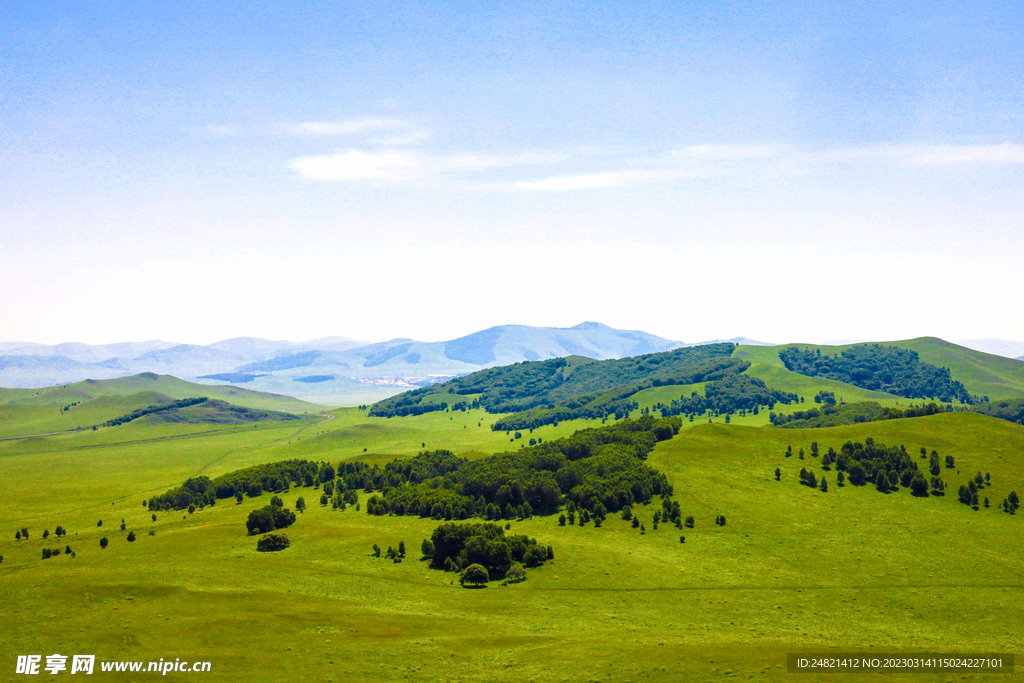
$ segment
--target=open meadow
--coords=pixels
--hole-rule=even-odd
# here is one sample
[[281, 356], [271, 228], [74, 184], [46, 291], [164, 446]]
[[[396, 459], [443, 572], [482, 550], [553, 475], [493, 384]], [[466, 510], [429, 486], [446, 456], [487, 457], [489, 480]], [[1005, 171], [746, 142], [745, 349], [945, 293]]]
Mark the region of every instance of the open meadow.
[[[244, 526], [250, 510], [266, 505], [271, 493], [194, 510], [148, 511], [143, 501], [197, 475], [216, 476], [248, 466], [293, 458], [379, 463], [442, 447], [473, 459], [518, 447], [523, 441], [488, 428], [495, 417], [481, 410], [437, 411], [411, 417], [373, 418], [353, 408], [308, 415], [297, 421], [228, 425], [130, 423], [113, 428], [0, 442], [0, 469], [6, 489], [0, 509], [0, 602], [3, 606], [0, 655], [6, 660], [24, 653], [90, 653], [105, 659], [187, 659], [213, 662], [208, 680], [598, 681], [784, 679], [788, 652], [821, 650], [1019, 652], [1024, 644], [1024, 567], [1021, 563], [1022, 518], [997, 509], [1011, 489], [1024, 490], [1024, 426], [962, 412], [810, 430], [685, 421], [678, 435], [656, 445], [647, 462], [668, 477], [684, 515], [694, 516], [694, 528], [651, 524], [661, 498], [633, 509], [645, 532], [612, 513], [601, 527], [559, 524], [556, 514], [509, 521], [510, 529], [553, 547], [555, 560], [530, 571], [524, 583], [465, 590], [454, 574], [430, 568], [418, 550], [439, 522], [425, 517], [366, 514], [367, 493], [359, 492], [360, 510], [319, 505], [320, 491], [299, 485], [280, 495], [289, 509], [303, 496], [309, 506], [288, 530], [290, 549], [261, 554]], [[836, 486], [835, 473], [810, 456], [784, 456], [817, 441], [821, 450], [870, 437], [881, 443], [954, 455], [957, 470], [944, 475], [953, 488], [977, 471], [991, 473], [992, 508], [962, 506], [952, 490], [942, 497], [914, 497], [905, 489], [884, 495], [870, 486]], [[576, 420], [536, 428], [530, 436], [549, 440], [601, 421]], [[410, 551], [398, 564], [371, 554], [372, 545], [397, 546], [402, 541]], [[829, 480], [827, 493], [799, 484], [798, 470], [809, 467]], [[42, 560], [41, 549], [60, 545], [75, 552]], [[59, 541], [40, 538], [59, 524], [68, 531]], [[904, 675], [906, 680], [935, 680], [934, 674]], [[13, 539], [22, 527], [29, 530], [28, 540]], [[946, 675], [945, 680], [974, 680], [973, 676]]]

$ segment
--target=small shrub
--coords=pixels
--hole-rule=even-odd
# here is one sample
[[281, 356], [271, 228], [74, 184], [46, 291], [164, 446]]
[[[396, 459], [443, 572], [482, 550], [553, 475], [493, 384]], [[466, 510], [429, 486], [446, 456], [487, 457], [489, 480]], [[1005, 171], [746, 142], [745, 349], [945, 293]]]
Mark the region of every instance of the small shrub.
[[257, 551], [262, 552], [272, 552], [284, 550], [290, 546], [290, 541], [285, 534], [269, 534], [260, 538], [257, 543]]

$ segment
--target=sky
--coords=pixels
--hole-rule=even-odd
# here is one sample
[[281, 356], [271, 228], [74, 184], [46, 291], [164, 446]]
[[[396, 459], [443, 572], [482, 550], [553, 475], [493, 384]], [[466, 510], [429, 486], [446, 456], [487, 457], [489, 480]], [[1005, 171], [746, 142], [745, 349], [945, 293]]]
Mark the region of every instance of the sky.
[[242, 3], [14, 2], [0, 7], [0, 340], [100, 343], [154, 338], [201, 344], [239, 335], [296, 340], [323, 337], [449, 339], [496, 324], [570, 326], [587, 319], [686, 341], [743, 336], [776, 342], [915, 337], [1024, 339], [1024, 315], [1018, 303], [1024, 272], [1024, 4], [1000, 2], [586, 2]]

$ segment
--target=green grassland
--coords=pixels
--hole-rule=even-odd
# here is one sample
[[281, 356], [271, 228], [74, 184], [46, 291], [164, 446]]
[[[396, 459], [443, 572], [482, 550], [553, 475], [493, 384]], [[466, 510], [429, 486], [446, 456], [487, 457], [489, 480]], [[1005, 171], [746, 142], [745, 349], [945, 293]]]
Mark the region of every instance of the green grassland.
[[79, 429], [86, 429], [145, 407], [167, 403], [177, 399], [205, 396], [248, 408], [301, 414], [319, 412], [323, 407], [290, 397], [263, 393], [230, 386], [214, 386], [191, 383], [171, 376], [143, 373], [133, 376], [108, 380], [91, 380], [44, 389], [0, 389], [0, 438], [51, 433]]
[[[644, 535], [613, 514], [601, 528], [557, 525], [556, 515], [511, 522], [511, 533], [524, 533], [555, 549], [555, 561], [530, 571], [523, 584], [464, 591], [450, 574], [428, 568], [417, 551], [437, 521], [322, 508], [314, 488], [296, 487], [282, 497], [289, 508], [302, 495], [310, 507], [287, 532], [293, 546], [281, 553], [258, 553], [244, 526], [248, 512], [267, 503], [270, 494], [189, 512], [159, 512], [155, 522], [141, 501], [196, 475], [216, 476], [252, 465], [292, 458], [381, 464], [426, 449], [446, 448], [473, 459], [523, 446], [530, 438], [555, 439], [601, 421], [571, 420], [514, 435], [490, 430], [500, 416], [479, 410], [431, 412], [412, 417], [376, 418], [355, 407], [318, 415], [319, 407], [228, 387], [202, 387], [239, 392], [225, 399], [240, 406], [297, 413], [302, 419], [238, 424], [183, 424], [144, 419], [111, 428], [0, 441], [0, 475], [8, 493], [0, 507], [0, 602], [8, 628], [0, 629], [0, 660], [10, 664], [17, 653], [94, 653], [105, 659], [185, 659], [213, 661], [212, 681], [238, 679], [544, 681], [772, 680], [786, 678], [786, 653], [819, 650], [1017, 652], [1024, 643], [1023, 517], [997, 511], [1009, 490], [1024, 492], [1024, 426], [967, 411], [814, 430], [765, 428], [768, 413], [684, 422], [680, 435], [657, 446], [647, 462], [666, 474], [693, 529], [653, 528], [652, 515], [660, 501], [634, 509], [648, 530]], [[44, 390], [0, 391], [0, 436], [72, 429], [68, 416], [95, 423], [145, 405], [194, 396], [194, 385], [170, 378], [140, 377]], [[870, 487], [842, 486], [810, 456], [784, 458], [785, 446], [833, 448], [866, 438], [954, 455], [958, 471], [943, 470], [948, 495], [917, 499], [904, 490], [884, 495]], [[807, 408], [822, 388], [846, 402], [870, 400], [895, 407], [912, 401], [786, 370], [773, 347], [739, 347], [736, 352], [768, 386], [804, 396], [804, 404], [776, 405], [776, 413]], [[991, 508], [974, 510], [957, 502], [955, 489], [977, 471], [991, 473]], [[704, 389], [704, 383], [646, 388], [634, 396], [641, 409]], [[371, 544], [396, 545], [403, 540], [411, 554], [399, 565], [370, 555]], [[798, 484], [801, 466], [829, 479], [828, 493]], [[77, 554], [40, 560], [41, 549], [68, 544]], [[70, 534], [60, 541], [40, 537], [60, 523]], [[14, 541], [15, 530], [29, 527], [30, 540]], [[933, 674], [901, 676], [907, 680], [936, 680]], [[942, 680], [976, 680], [980, 677], [947, 675]], [[874, 674], [840, 678], [874, 680]]]
[[[954, 494], [918, 500], [905, 491], [884, 495], [869, 487], [837, 487], [830, 471], [828, 494], [800, 486], [795, 474], [815, 461], [783, 457], [786, 445], [838, 447], [846, 440], [869, 438], [953, 454], [962, 475], [943, 474], [953, 489], [977, 470], [991, 472], [994, 504], [1012, 488], [1024, 492], [1024, 426], [965, 412], [817, 430], [789, 430], [687, 422], [678, 436], [657, 446], [648, 463], [666, 473], [686, 514], [696, 517], [695, 529], [652, 528], [653, 505], [635, 509], [648, 528], [644, 536], [614, 515], [601, 527], [559, 527], [553, 515], [511, 522], [512, 533], [525, 533], [555, 548], [556, 560], [532, 571], [523, 584], [464, 591], [447, 573], [429, 569], [416, 551], [438, 522], [412, 517], [381, 517], [320, 507], [318, 490], [296, 487], [282, 497], [290, 508], [301, 495], [311, 506], [287, 532], [293, 546], [281, 553], [257, 553], [244, 528], [246, 515], [270, 499], [225, 500], [195, 513], [159, 512], [155, 523], [140, 502], [197, 474], [217, 475], [255, 464], [290, 458], [382, 462], [426, 448], [448, 448], [472, 458], [517, 447], [530, 436], [551, 439], [599, 422], [574, 421], [539, 428], [519, 440], [488, 427], [497, 416], [477, 411], [434, 412], [414, 417], [372, 418], [354, 407], [296, 421], [234, 425], [129, 423], [118, 428], [0, 442], [0, 470], [6, 493], [0, 508], [0, 602], [5, 626], [0, 632], [0, 658], [6, 667], [18, 653], [94, 653], [106, 659], [175, 658], [212, 661], [210, 680], [617, 681], [783, 679], [786, 652], [828, 649], [1016, 652], [1024, 645], [1022, 517], [962, 506]], [[400, 565], [369, 556], [371, 544], [395, 545], [404, 540], [411, 553]], [[40, 560], [41, 548], [67, 545], [78, 555]], [[61, 525], [70, 530], [66, 539], [42, 541], [41, 530]], [[14, 542], [14, 530], [28, 526], [30, 540]], [[725, 528], [712, 523], [718, 513], [728, 516]], [[906, 680], [936, 680], [934, 675], [906, 676]]]

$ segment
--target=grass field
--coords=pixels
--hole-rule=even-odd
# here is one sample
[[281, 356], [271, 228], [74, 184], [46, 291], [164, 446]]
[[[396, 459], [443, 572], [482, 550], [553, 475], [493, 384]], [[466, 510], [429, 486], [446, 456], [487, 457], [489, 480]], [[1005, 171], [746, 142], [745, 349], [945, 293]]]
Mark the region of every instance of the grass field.
[[[971, 394], [998, 399], [1024, 396], [1024, 362], [973, 350], [931, 336], [912, 339], [888, 342], [882, 344], [916, 351], [923, 362], [949, 369], [954, 380], [962, 381]], [[769, 386], [803, 395], [813, 387], [823, 387], [836, 392], [837, 397], [842, 396], [847, 402], [891, 398], [889, 394], [861, 389], [841, 382], [803, 376], [786, 370], [778, 356], [781, 346], [739, 346], [735, 355], [753, 363], [747, 373], [762, 378]], [[833, 346], [798, 344], [802, 348], [817, 349], [833, 355], [860, 344]]]
[[[955, 501], [958, 476], [946, 476], [954, 491], [943, 498], [915, 499], [905, 491], [885, 496], [869, 487], [835, 487], [826, 494], [798, 485], [795, 474], [812, 461], [783, 458], [784, 446], [838, 446], [849, 437], [924, 447], [955, 455], [964, 480], [977, 469], [992, 472], [992, 501], [1024, 487], [1024, 427], [984, 416], [961, 413], [819, 430], [778, 430], [731, 424], [686, 424], [680, 436], [659, 445], [648, 461], [669, 476], [685, 514], [695, 515], [696, 529], [651, 528], [652, 507], [636, 509], [648, 530], [643, 536], [615, 515], [602, 527], [559, 527], [552, 515], [514, 523], [511, 528], [555, 547], [556, 561], [531, 571], [524, 584], [469, 591], [417, 559], [419, 543], [438, 523], [413, 517], [378, 517], [320, 507], [314, 490], [297, 487], [283, 497], [290, 508], [301, 494], [311, 506], [287, 532], [293, 546], [282, 553], [260, 554], [243, 527], [247, 514], [270, 496], [184, 513], [158, 513], [155, 523], [140, 502], [198, 473], [213, 476], [249, 465], [294, 457], [381, 462], [426, 448], [448, 448], [473, 457], [519, 446], [487, 428], [494, 417], [477, 410], [381, 420], [356, 409], [341, 409], [328, 421], [314, 415], [297, 422], [237, 426], [128, 424], [115, 429], [0, 442], [0, 470], [8, 492], [0, 509], [0, 603], [5, 607], [0, 652], [9, 680], [17, 653], [92, 653], [104, 659], [184, 659], [212, 661], [211, 680], [455, 680], [600, 681], [784, 679], [786, 653], [819, 649], [1019, 651], [1024, 640], [1021, 518], [990, 510], [973, 511]], [[400, 565], [369, 556], [373, 542], [386, 547], [402, 540], [412, 552]], [[538, 429], [533, 435], [550, 439], [596, 423], [577, 422]], [[78, 555], [40, 560], [41, 548], [67, 545]], [[40, 533], [59, 524], [70, 530], [67, 539], [42, 541]], [[30, 540], [14, 542], [14, 531], [28, 526]], [[717, 514], [727, 515], [725, 528], [712, 523]]]

